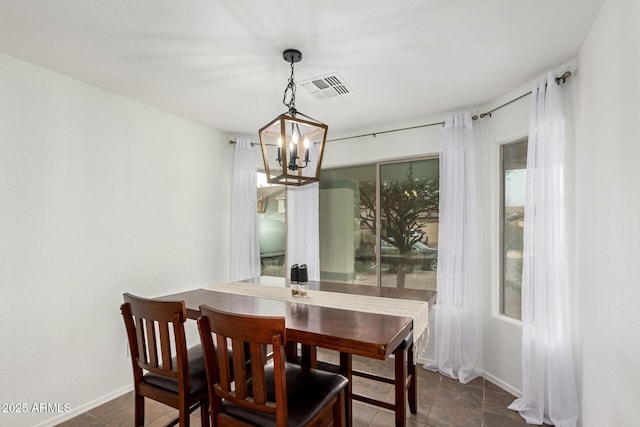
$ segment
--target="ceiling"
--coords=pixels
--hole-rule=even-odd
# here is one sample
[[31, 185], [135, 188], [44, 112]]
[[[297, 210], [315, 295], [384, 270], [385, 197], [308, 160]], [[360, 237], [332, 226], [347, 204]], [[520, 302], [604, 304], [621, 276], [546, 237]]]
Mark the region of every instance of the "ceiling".
[[289, 0], [1, 0], [0, 5], [0, 51], [144, 103], [230, 133], [251, 134], [286, 109], [281, 102], [291, 68], [282, 58], [282, 50], [293, 47], [302, 51], [303, 60], [295, 66], [296, 82], [338, 72], [352, 93], [318, 101], [298, 85], [296, 104], [298, 110], [329, 125], [329, 133], [384, 127], [386, 123], [414, 120], [421, 124], [429, 116], [476, 107], [489, 102], [576, 58], [604, 0], [396, 0], [303, 1]]

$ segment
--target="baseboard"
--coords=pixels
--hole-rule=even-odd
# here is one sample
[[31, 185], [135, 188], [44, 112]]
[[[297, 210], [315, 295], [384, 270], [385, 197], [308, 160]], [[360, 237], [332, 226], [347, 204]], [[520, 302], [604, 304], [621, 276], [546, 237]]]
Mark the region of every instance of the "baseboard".
[[517, 389], [488, 373], [484, 372], [483, 371], [482, 375], [485, 379], [496, 385], [501, 388], [518, 398], [522, 398], [522, 391]]
[[[518, 398], [522, 397], [522, 392], [514, 387], [508, 384], [496, 377], [484, 371], [480, 370], [479, 374], [487, 380]], [[430, 359], [420, 358], [417, 363], [422, 366], [426, 364], [435, 365], [435, 361]]]
[[74, 408], [68, 412], [55, 416], [33, 427], [51, 427], [61, 423], [77, 416], [103, 404], [133, 390], [133, 385], [128, 385], [98, 398], [92, 401], [83, 404]]

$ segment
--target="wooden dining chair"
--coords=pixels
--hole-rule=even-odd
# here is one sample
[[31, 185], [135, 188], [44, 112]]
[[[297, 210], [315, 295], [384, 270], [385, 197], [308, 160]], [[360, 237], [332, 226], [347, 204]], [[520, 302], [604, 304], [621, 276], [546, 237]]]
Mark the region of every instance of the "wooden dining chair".
[[402, 422], [406, 416], [405, 398], [408, 403], [411, 414], [417, 414], [417, 398], [416, 367], [414, 361], [414, 352], [413, 335], [412, 333], [407, 336], [393, 352], [394, 358], [394, 376], [393, 378], [368, 372], [353, 370], [353, 375], [393, 385], [394, 391], [394, 403], [390, 403], [365, 396], [359, 395], [354, 395], [354, 400], [357, 400], [394, 411], [397, 424]]
[[208, 395], [206, 374], [201, 344], [187, 349], [184, 326], [186, 319], [186, 310], [184, 301], [156, 301], [139, 297], [126, 293], [121, 307], [128, 338], [133, 370], [135, 402], [135, 426], [143, 426], [145, 417], [144, 402], [145, 397], [158, 401], [179, 410], [179, 415], [170, 425], [189, 426], [190, 413], [200, 406], [202, 426], [209, 426], [208, 409]]
[[[348, 381], [341, 375], [303, 367], [285, 362], [284, 345], [286, 341], [285, 319], [281, 317], [271, 317], [240, 315], [217, 310], [203, 305], [198, 323], [207, 372], [212, 421], [214, 426], [329, 426], [340, 427], [345, 425], [345, 389]], [[250, 373], [243, 369], [245, 353], [237, 350], [244, 348], [246, 342], [249, 346], [251, 361]], [[264, 350], [267, 345], [271, 345], [272, 355], [269, 361]], [[233, 363], [229, 363], [229, 343], [233, 351]]]
[[[417, 414], [417, 396], [416, 369], [413, 351], [413, 333], [410, 333], [396, 348], [393, 352], [394, 358], [394, 377], [354, 369], [352, 354], [342, 353], [339, 358], [346, 369], [348, 377], [358, 377], [393, 385], [394, 399], [392, 403], [361, 394], [352, 393], [351, 398], [368, 404], [390, 410], [395, 413], [396, 425], [402, 425], [406, 415], [405, 400], [409, 405], [409, 411], [413, 414]], [[343, 368], [331, 362], [317, 360], [316, 348], [303, 348], [303, 354], [306, 349], [310, 364], [318, 369], [339, 374]], [[297, 354], [297, 346], [289, 346], [288, 360], [298, 364], [303, 364], [303, 358]]]

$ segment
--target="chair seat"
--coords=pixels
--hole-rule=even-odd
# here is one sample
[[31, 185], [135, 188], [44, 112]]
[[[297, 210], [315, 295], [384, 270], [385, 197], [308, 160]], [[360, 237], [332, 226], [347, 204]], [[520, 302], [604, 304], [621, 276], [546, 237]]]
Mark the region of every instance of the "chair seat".
[[[190, 394], [197, 393], [207, 388], [207, 384], [205, 367], [203, 354], [201, 344], [190, 348], [187, 353], [189, 362], [189, 376]], [[143, 378], [143, 382], [161, 388], [173, 393], [178, 393], [178, 383], [177, 379], [162, 376], [151, 373], [146, 373]], [[174, 364], [177, 363], [175, 356], [172, 360]]]
[[[347, 379], [340, 375], [287, 363], [286, 368], [288, 419], [288, 426], [303, 426], [308, 423], [347, 385]], [[262, 427], [276, 426], [276, 416], [245, 410], [224, 400], [223, 407], [223, 412], [235, 418], [240, 419], [249, 424]], [[270, 365], [265, 368], [265, 374], [267, 381], [267, 396], [269, 400], [275, 400], [274, 367]]]

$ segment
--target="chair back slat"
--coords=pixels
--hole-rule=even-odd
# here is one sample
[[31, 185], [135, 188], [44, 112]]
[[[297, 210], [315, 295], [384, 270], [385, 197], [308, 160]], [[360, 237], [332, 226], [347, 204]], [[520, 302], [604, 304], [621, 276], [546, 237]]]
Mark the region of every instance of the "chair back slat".
[[140, 331], [140, 335], [145, 345], [148, 349], [148, 355], [144, 353], [143, 358], [147, 364], [153, 367], [158, 367], [159, 365], [157, 349], [156, 338], [156, 328], [155, 321], [151, 318], [144, 318], [144, 328]]
[[245, 399], [248, 397], [247, 384], [247, 377], [245, 365], [246, 359], [244, 349], [244, 342], [239, 340], [231, 339], [233, 365], [231, 366], [225, 363], [224, 369], [231, 368], [233, 371], [233, 377], [235, 381], [235, 396], [239, 399]]
[[171, 340], [169, 330], [169, 324], [163, 323], [158, 325], [160, 341], [162, 364], [162, 369], [171, 371], [175, 368], [172, 365], [172, 361], [171, 357], [172, 349]]
[[231, 392], [232, 380], [232, 374], [228, 369], [228, 365], [224, 362], [229, 359], [229, 351], [227, 343], [227, 338], [219, 335], [216, 337], [217, 345], [216, 343], [218, 349], [216, 353], [217, 357], [217, 364], [216, 368], [218, 375], [218, 380], [221, 385], [222, 389], [227, 392]]
[[133, 333], [135, 337], [135, 341], [137, 344], [137, 351], [131, 356], [137, 361], [141, 360], [146, 363], [147, 361], [147, 344], [145, 330], [145, 320], [141, 318], [135, 318], [135, 322], [132, 318], [133, 315], [130, 310], [130, 305], [127, 304], [126, 306], [129, 310], [128, 314], [125, 318], [125, 322], [127, 326], [127, 329], [130, 329], [128, 325], [129, 322], [134, 323], [131, 327]]
[[266, 382], [264, 375], [264, 366], [265, 364], [263, 346], [259, 344], [250, 343], [250, 353], [252, 362], [255, 360], [257, 362], [251, 364], [251, 369], [253, 392], [253, 397], [256, 402], [260, 404], [266, 404], [267, 400], [267, 395], [265, 386]]

